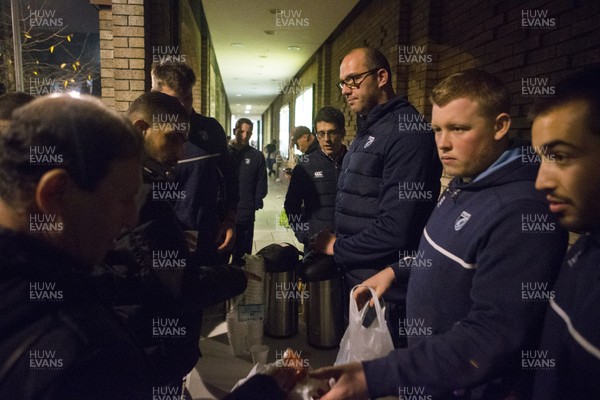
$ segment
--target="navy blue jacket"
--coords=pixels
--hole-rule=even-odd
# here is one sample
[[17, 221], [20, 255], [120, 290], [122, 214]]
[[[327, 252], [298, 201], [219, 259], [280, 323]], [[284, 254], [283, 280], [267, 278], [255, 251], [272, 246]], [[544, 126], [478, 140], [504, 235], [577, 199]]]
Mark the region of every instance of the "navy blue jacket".
[[225, 133], [222, 127], [216, 119], [193, 112], [188, 140], [184, 147], [185, 160], [180, 161], [176, 169], [179, 181], [182, 185], [181, 189], [187, 196], [174, 204], [174, 209], [183, 229], [198, 231], [198, 242], [199, 250], [211, 254], [216, 253], [216, 246], [214, 242], [221, 222], [225, 217], [226, 209], [235, 209], [239, 199], [238, 179], [234, 165], [230, 158]]
[[335, 159], [328, 156], [320, 149], [301, 157], [299, 162], [294, 168], [284, 204], [290, 226], [294, 232], [298, 241], [307, 245], [310, 237], [323, 229], [334, 230], [335, 202], [337, 191], [337, 183], [339, 176], [342, 162], [346, 153], [346, 148], [344, 147], [342, 153]]
[[[345, 265], [347, 269], [366, 268], [379, 269], [398, 260], [398, 250], [415, 250], [423, 228], [436, 202], [440, 189], [441, 164], [437, 156], [433, 133], [425, 123], [408, 125], [411, 130], [402, 129], [408, 127], [398, 122], [410, 120], [422, 120], [421, 116], [405, 98], [397, 97], [387, 102], [376, 106], [361, 125], [356, 137], [349, 147], [343, 162], [342, 172], [339, 178], [335, 218], [337, 239], [334, 246], [334, 257], [336, 262]], [[365, 276], [373, 275], [373, 270]]]
[[562, 267], [554, 288], [555, 297], [551, 302], [546, 317], [540, 349], [540, 357], [554, 363], [545, 369], [539, 368], [536, 372], [534, 400], [583, 399], [600, 399], [600, 331], [598, 323], [600, 315], [599, 309], [600, 301], [600, 229], [582, 235], [570, 250]]
[[[567, 234], [549, 212], [544, 195], [533, 188], [538, 166], [522, 162], [519, 154], [480, 180], [468, 184], [455, 178], [441, 197], [425, 228], [417, 252], [408, 255], [397, 269], [411, 269], [408, 285], [406, 320], [400, 322], [400, 332], [408, 338], [408, 348], [396, 350], [386, 357], [363, 363], [371, 398], [398, 393], [399, 387], [419, 387], [434, 398], [445, 398], [455, 391], [469, 390], [493, 380], [500, 380], [497, 386], [475, 389], [471, 398], [480, 398], [483, 390], [498, 390], [504, 395], [513, 389], [530, 395], [532, 374], [521, 367], [521, 351], [536, 349], [549, 294], [567, 245]], [[531, 286], [544, 289], [530, 290]]]
[[263, 199], [267, 195], [268, 189], [265, 158], [261, 152], [251, 146], [247, 146], [239, 151], [232, 146], [229, 146], [230, 155], [235, 165], [239, 175], [239, 201], [237, 205], [237, 213], [236, 222], [243, 223], [254, 221], [255, 217], [255, 211], [263, 208]]

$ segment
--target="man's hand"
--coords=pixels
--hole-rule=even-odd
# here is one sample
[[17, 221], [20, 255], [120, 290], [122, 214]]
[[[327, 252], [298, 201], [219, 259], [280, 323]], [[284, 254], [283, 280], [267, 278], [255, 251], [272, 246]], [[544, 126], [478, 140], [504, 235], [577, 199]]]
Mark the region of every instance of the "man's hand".
[[362, 363], [357, 362], [331, 367], [322, 368], [309, 372], [309, 376], [316, 379], [327, 379], [334, 378], [336, 382], [329, 392], [323, 396], [320, 400], [368, 400], [368, 389]]
[[[395, 277], [394, 271], [391, 267], [387, 267], [368, 279], [361, 283], [361, 285], [369, 286], [375, 290], [377, 298], [381, 298], [383, 294], [387, 291], [394, 281]], [[370, 300], [369, 305], [374, 307], [374, 299], [371, 298], [371, 293], [367, 287], [360, 286], [354, 290], [353, 294], [359, 310], [363, 307], [366, 302]]]
[[336, 236], [328, 230], [322, 230], [312, 237], [309, 244], [311, 248], [319, 252], [330, 256], [334, 255], [334, 244], [336, 240]]
[[217, 237], [215, 240], [215, 243], [219, 244], [217, 251], [218, 253], [222, 253], [231, 251], [235, 243], [235, 223], [230, 220], [224, 220], [220, 225]]

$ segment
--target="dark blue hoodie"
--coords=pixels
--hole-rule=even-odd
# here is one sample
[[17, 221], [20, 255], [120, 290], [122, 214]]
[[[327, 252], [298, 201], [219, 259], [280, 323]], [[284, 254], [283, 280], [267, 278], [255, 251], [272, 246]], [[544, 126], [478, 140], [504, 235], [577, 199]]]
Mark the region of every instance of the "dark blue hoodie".
[[543, 194], [535, 190], [534, 185], [538, 168], [528, 157], [521, 157], [520, 146], [503, 153], [496, 163], [469, 184], [455, 178], [441, 197], [424, 230], [417, 253], [400, 255], [405, 259], [395, 271], [397, 275], [410, 268], [407, 299], [407, 319], [399, 321], [401, 332], [408, 338], [408, 348], [396, 350], [386, 357], [363, 363], [371, 398], [398, 393], [400, 388], [418, 389], [435, 398], [450, 398], [455, 391], [473, 390], [472, 398], [490, 398], [490, 391], [497, 391], [504, 395], [514, 390], [526, 396], [530, 393], [533, 372], [523, 368], [523, 352], [536, 350], [549, 295], [567, 245], [567, 234], [550, 214]]

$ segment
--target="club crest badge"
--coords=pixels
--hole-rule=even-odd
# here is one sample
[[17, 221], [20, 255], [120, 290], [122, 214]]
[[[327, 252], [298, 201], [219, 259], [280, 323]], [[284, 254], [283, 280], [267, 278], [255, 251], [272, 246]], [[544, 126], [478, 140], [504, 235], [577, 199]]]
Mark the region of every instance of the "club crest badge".
[[471, 216], [472, 215], [465, 211], [463, 211], [460, 215], [455, 222], [454, 227], [455, 231], [457, 231], [461, 230], [471, 217]]
[[369, 136], [366, 143], [365, 142], [364, 148], [367, 148], [368, 147], [374, 142], [375, 138], [376, 137], [370, 136]]

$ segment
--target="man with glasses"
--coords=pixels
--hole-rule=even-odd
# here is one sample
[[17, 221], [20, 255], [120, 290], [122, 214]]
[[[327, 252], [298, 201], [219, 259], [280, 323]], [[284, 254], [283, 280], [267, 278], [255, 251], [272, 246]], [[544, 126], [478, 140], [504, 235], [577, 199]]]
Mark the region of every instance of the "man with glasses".
[[[434, 134], [423, 118], [405, 98], [394, 95], [390, 66], [384, 55], [374, 48], [356, 48], [345, 56], [340, 67], [340, 87], [352, 111], [358, 113], [359, 119], [357, 134], [345, 157], [339, 179], [336, 206], [335, 235], [326, 231], [320, 232], [313, 242], [314, 248], [326, 254], [333, 255], [337, 263], [345, 265], [348, 288], [362, 282], [387, 265], [397, 262], [402, 256], [416, 250], [425, 224], [435, 205], [440, 189], [441, 164], [436, 154]], [[389, 300], [403, 308], [405, 299], [405, 287], [387, 296]], [[398, 332], [397, 323], [391, 323], [392, 333]]]
[[294, 169], [284, 204], [290, 226], [294, 232], [299, 242], [308, 247], [310, 237], [323, 229], [333, 230], [337, 181], [346, 149], [342, 142], [345, 135], [345, 126], [343, 113], [332, 107], [323, 107], [317, 114], [314, 124], [318, 143], [321, 148], [301, 157], [299, 162]]

